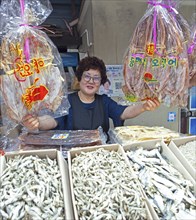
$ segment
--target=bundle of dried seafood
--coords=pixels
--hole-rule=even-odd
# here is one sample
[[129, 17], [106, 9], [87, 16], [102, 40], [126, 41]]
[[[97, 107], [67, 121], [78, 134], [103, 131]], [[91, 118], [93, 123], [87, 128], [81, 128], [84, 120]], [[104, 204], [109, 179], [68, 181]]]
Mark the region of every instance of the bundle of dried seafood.
[[189, 66], [189, 70], [190, 76], [192, 79], [196, 74], [196, 22], [195, 24], [196, 17], [196, 13], [194, 13], [192, 17], [193, 17], [193, 23], [191, 27], [191, 35], [189, 44], [188, 49]]
[[153, 127], [147, 126], [142, 126], [136, 125], [134, 126], [124, 126], [116, 127], [112, 129], [109, 130], [109, 134], [111, 141], [116, 142], [120, 144], [129, 144], [131, 143], [143, 141], [157, 139], [162, 139], [166, 142], [172, 141], [171, 140], [172, 138], [176, 138], [180, 136], [180, 134], [167, 128], [158, 126], [151, 126]]
[[124, 68], [123, 72], [124, 74], [125, 86], [123, 87], [123, 91], [129, 100], [134, 101], [140, 101], [157, 98], [168, 106], [187, 106], [188, 90], [188, 82], [189, 74], [187, 53], [186, 44], [187, 38], [189, 38], [189, 25], [179, 14], [175, 13], [176, 11], [171, 5], [172, 1], [162, 0], [157, 1], [153, 0], [148, 2], [149, 5], [147, 11], [138, 23], [135, 29], [127, 51], [124, 58]]
[[[4, 2], [4, 9], [1, 10], [5, 18], [10, 16], [9, 31], [3, 36], [2, 41], [1, 65], [5, 74], [1, 78], [1, 90], [3, 99], [6, 106], [5, 116], [6, 116], [16, 122], [20, 122], [25, 115], [30, 114], [37, 115], [48, 114], [57, 117], [68, 113], [69, 103], [67, 99], [67, 85], [65, 77], [63, 77], [64, 69], [60, 55], [56, 47], [46, 34], [37, 26], [43, 22], [51, 12], [52, 8], [48, 8], [50, 5], [48, 0], [41, 3], [39, 0], [28, 1], [20, 0], [22, 1], [14, 0], [9, 5]], [[8, 29], [7, 24], [4, 29]], [[15, 18], [15, 24], [12, 22]]]
[[126, 151], [127, 155], [133, 168], [137, 174], [144, 190], [151, 204], [154, 208], [161, 219], [166, 219], [170, 220], [175, 219], [192, 220], [196, 218], [196, 199], [194, 195], [194, 188], [193, 183], [189, 180], [184, 178], [180, 172], [167, 159], [162, 156], [160, 152], [160, 148], [155, 148], [151, 150], [146, 150], [141, 147], [133, 151]]
[[19, 138], [22, 142], [22, 144], [27, 145], [33, 145], [36, 149], [36, 146], [40, 147], [45, 145], [52, 146], [58, 145], [69, 149], [73, 147], [82, 147], [87, 146], [100, 145], [105, 144], [104, 134], [102, 130], [98, 128], [99, 129], [93, 130], [57, 130], [41, 131], [39, 132], [39, 136], [36, 134], [29, 133], [25, 133], [20, 135]]
[[9, 219], [13, 220], [20, 219], [30, 219], [34, 220], [49, 219], [53, 219], [64, 220], [64, 203], [63, 198], [62, 185], [61, 174], [56, 160], [53, 160], [48, 157], [42, 159], [37, 156], [30, 156], [24, 157], [19, 155], [9, 159], [6, 164], [6, 168], [3, 172], [0, 179], [0, 196], [1, 200], [0, 205], [0, 219]]
[[110, 151], [100, 148], [95, 151], [83, 153], [83, 152], [72, 160], [72, 167], [71, 167], [73, 182], [73, 187], [79, 219], [90, 219], [94, 220], [103, 219], [113, 220], [120, 219], [146, 219], [146, 212], [144, 200], [141, 194], [140, 188], [135, 177], [130, 171], [130, 169], [123, 158], [118, 152]]

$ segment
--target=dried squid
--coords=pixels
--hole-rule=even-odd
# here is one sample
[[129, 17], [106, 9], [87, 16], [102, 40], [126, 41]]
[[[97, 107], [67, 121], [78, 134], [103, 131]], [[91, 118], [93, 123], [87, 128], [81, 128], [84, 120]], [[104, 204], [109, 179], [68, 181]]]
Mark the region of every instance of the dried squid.
[[188, 23], [183, 19], [171, 4], [172, 1], [161, 0], [157, 1], [148, 1], [149, 5], [147, 11], [138, 23], [135, 29], [128, 48], [124, 58], [124, 67], [123, 71], [125, 83], [123, 87], [123, 91], [129, 100], [134, 101], [140, 101], [157, 98], [167, 106], [187, 106], [188, 90], [189, 68], [188, 67], [187, 47], [186, 42], [190, 36]]

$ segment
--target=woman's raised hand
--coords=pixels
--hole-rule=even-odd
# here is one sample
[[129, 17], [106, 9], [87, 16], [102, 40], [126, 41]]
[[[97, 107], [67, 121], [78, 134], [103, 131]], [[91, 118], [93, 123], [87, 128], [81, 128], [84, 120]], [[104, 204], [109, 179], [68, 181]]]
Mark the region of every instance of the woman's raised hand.
[[27, 116], [23, 117], [22, 121], [22, 125], [28, 129], [30, 131], [34, 131], [39, 129], [39, 120], [37, 116], [29, 115], [25, 115]]
[[146, 111], [152, 111], [156, 109], [160, 106], [160, 103], [158, 99], [156, 98], [152, 99], [150, 99], [144, 102], [143, 105], [143, 110]]

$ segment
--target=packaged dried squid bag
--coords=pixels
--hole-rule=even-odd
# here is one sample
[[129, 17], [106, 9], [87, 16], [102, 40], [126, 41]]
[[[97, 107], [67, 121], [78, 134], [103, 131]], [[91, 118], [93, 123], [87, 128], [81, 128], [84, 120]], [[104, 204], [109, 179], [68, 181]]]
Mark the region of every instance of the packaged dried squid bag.
[[19, 124], [25, 115], [30, 114], [39, 116], [42, 115], [50, 115], [54, 117], [58, 117], [67, 114], [70, 106], [67, 97], [67, 83], [61, 58], [59, 53], [56, 47], [47, 35], [43, 32], [39, 26], [42, 24], [52, 11], [52, 6], [48, 0], [2, 0], [1, 10], [2, 16], [5, 20], [1, 22], [2, 29], [1, 56], [1, 66], [4, 72], [4, 73], [1, 77], [1, 90], [4, 106], [3, 115], [13, 124]]
[[191, 80], [194, 79], [194, 78], [196, 74], [196, 21], [195, 23], [196, 19], [196, 14], [195, 12], [192, 16], [191, 27], [191, 35], [190, 40], [188, 46], [188, 50], [189, 66], [189, 72]]
[[138, 23], [135, 29], [128, 48], [125, 54], [123, 62], [124, 65], [123, 72], [125, 84], [122, 89], [128, 100], [134, 102], [157, 98], [164, 104], [167, 106], [178, 106], [183, 107], [187, 105], [188, 97], [189, 69], [187, 51], [187, 41], [190, 35], [189, 25], [178, 12], [174, 6], [178, 3], [177, 1], [167, 0], [148, 1], [148, 7], [145, 13]]

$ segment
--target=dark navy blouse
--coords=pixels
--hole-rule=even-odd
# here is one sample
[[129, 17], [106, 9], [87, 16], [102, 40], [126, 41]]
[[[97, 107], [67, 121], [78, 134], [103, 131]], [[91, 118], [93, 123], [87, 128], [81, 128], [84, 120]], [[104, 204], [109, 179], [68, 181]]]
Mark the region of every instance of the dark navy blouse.
[[[103, 107], [105, 115], [105, 120], [106, 126], [109, 130], [109, 118], [111, 118], [113, 122], [115, 128], [117, 126], [122, 126], [124, 122], [120, 118], [121, 115], [127, 106], [124, 106], [120, 105], [109, 97], [107, 95], [103, 94], [104, 95], [100, 95], [102, 99]], [[73, 130], [73, 114], [72, 105], [71, 94], [70, 94], [67, 96], [71, 106], [69, 109], [69, 114], [58, 118], [56, 118], [56, 120], [58, 124], [56, 128], [54, 129], [59, 130]], [[93, 102], [88, 104], [86, 103], [82, 103], [84, 108], [88, 109], [92, 109], [95, 105], [95, 101]]]

